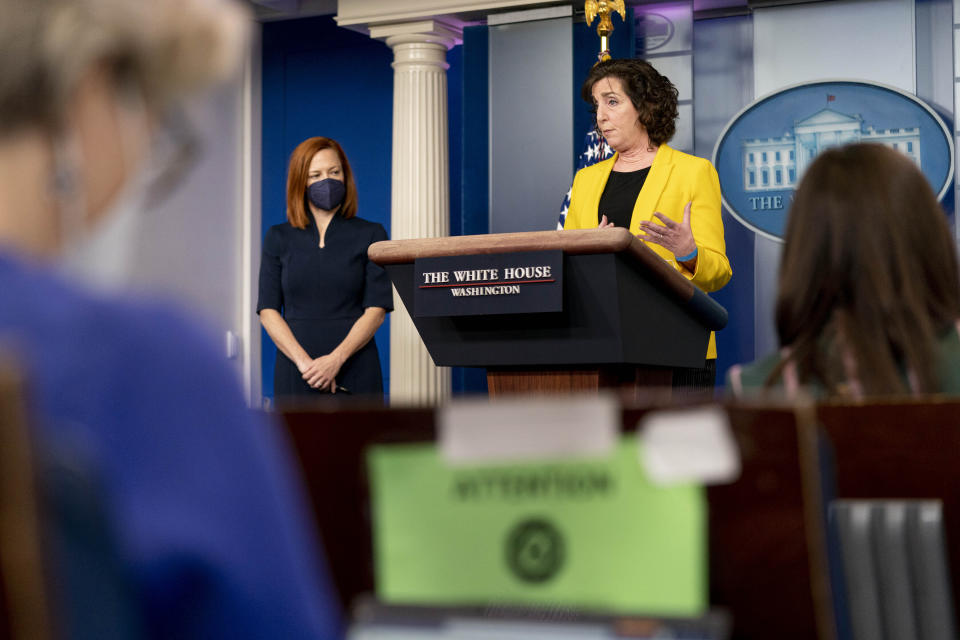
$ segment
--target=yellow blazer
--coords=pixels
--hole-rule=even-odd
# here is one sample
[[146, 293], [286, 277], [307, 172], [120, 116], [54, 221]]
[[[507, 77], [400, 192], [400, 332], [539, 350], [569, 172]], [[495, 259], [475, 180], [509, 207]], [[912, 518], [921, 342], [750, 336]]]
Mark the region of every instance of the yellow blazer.
[[[640, 222], [650, 220], [660, 223], [653, 215], [656, 211], [677, 222], [682, 222], [685, 204], [691, 201], [691, 227], [698, 252], [696, 269], [693, 273], [676, 261], [675, 256], [668, 250], [651, 242], [646, 245], [702, 290], [709, 292], [719, 290], [731, 279], [732, 271], [726, 255], [721, 210], [721, 193], [717, 172], [708, 160], [680, 152], [663, 143], [657, 151], [653, 164], [635, 203], [629, 229], [635, 235], [640, 233]], [[587, 229], [598, 227], [598, 208], [600, 199], [617, 157], [613, 157], [578, 171], [574, 179], [569, 207], [564, 225], [564, 229]], [[716, 358], [715, 334], [711, 333], [706, 359]]]

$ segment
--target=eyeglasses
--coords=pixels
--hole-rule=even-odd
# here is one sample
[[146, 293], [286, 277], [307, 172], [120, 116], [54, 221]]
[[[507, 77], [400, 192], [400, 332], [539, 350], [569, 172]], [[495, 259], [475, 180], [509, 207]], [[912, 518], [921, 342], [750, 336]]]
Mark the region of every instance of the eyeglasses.
[[154, 135], [150, 153], [144, 205], [149, 209], [159, 206], [180, 186], [184, 179], [195, 166], [202, 153], [202, 143], [183, 110], [175, 108], [168, 111], [160, 122]]

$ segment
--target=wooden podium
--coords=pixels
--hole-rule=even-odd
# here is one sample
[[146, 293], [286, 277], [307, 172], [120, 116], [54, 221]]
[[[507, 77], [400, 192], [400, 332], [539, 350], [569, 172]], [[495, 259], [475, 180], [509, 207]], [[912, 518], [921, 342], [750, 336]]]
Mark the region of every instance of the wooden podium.
[[[585, 391], [608, 387], [637, 389], [648, 386], [670, 387], [675, 367], [703, 367], [710, 332], [726, 326], [727, 312], [624, 228], [516, 233], [375, 242], [369, 249], [369, 258], [385, 268], [437, 366], [486, 367], [490, 395], [529, 391]], [[563, 308], [557, 312], [419, 317], [415, 306], [415, 260], [426, 258], [562, 250]]]

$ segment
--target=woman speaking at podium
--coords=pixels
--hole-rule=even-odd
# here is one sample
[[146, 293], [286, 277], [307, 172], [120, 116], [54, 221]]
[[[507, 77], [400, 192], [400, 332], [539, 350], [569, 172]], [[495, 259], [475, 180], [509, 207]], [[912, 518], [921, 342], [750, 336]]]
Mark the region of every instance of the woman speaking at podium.
[[[666, 145], [675, 132], [678, 91], [671, 82], [645, 61], [634, 59], [612, 59], [595, 64], [582, 87], [581, 95], [594, 109], [597, 132], [616, 153], [613, 157], [578, 171], [574, 179], [564, 229], [583, 229], [616, 226], [627, 228], [702, 290], [709, 292], [721, 289], [733, 275], [725, 251], [719, 179], [710, 161], [677, 151]], [[716, 337], [711, 334], [703, 368], [681, 369], [674, 373], [674, 385], [713, 388], [716, 372]]]
[[257, 311], [262, 324], [278, 348], [274, 378], [274, 398], [343, 392], [358, 395], [382, 395], [382, 377], [378, 351], [372, 338], [392, 306], [392, 287], [384, 270], [367, 259], [368, 245], [388, 238], [382, 225], [357, 218], [357, 192], [350, 166], [341, 146], [330, 138], [314, 137], [301, 142], [291, 154], [287, 185], [287, 222], [270, 228], [263, 243]]

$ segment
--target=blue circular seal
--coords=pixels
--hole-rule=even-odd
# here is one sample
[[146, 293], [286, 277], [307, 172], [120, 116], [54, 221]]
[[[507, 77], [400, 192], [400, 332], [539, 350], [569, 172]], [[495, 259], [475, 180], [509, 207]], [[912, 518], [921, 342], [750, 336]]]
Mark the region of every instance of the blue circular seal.
[[806, 168], [823, 149], [850, 143], [869, 142], [885, 145], [903, 153], [921, 169], [940, 199], [947, 193], [954, 173], [954, 146], [950, 129], [933, 109], [914, 95], [890, 86], [864, 81], [842, 80], [824, 80], [786, 87], [758, 99], [739, 112], [721, 133], [714, 151], [713, 162], [718, 172], [724, 206], [745, 226], [766, 237], [781, 240], [794, 191]]

